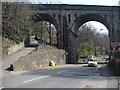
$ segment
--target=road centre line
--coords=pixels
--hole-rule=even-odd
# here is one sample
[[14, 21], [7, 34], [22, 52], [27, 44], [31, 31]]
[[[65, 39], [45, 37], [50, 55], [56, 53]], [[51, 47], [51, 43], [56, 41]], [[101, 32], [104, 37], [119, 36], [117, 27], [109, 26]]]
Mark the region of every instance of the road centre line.
[[59, 74], [70, 70], [63, 70], [56, 73], [58, 73]]
[[49, 75], [45, 75], [47, 76], [42, 76], [37, 78], [28, 80], [23, 82], [24, 83], [26, 83], [34, 81], [40, 79], [51, 76]]
[[1, 90], [6, 87], [0, 87]]

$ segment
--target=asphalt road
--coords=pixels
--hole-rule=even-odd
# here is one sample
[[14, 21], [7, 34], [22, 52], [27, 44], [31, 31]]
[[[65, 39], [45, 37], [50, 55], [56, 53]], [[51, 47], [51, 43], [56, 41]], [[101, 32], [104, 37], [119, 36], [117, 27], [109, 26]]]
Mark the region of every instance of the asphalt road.
[[5, 88], [118, 88], [118, 77], [114, 76], [113, 74], [106, 64], [102, 63], [103, 64], [100, 64], [96, 67], [88, 67], [87, 64], [76, 64], [66, 65], [62, 67], [56, 67], [52, 69], [39, 71], [34, 71], [27, 73], [21, 74], [23, 75], [8, 76], [4, 76], [2, 79], [2, 87]]

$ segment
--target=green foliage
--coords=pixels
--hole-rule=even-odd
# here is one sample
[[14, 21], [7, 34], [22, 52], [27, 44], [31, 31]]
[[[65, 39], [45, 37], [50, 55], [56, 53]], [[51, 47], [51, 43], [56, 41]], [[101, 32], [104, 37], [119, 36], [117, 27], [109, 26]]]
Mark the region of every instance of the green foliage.
[[78, 56], [81, 57], [87, 57], [89, 55], [93, 55], [94, 54], [94, 50], [92, 46], [87, 43], [82, 43], [79, 48], [78, 51]]
[[109, 38], [107, 34], [102, 33], [98, 32], [97, 28], [93, 28], [95, 27], [90, 24], [86, 24], [86, 23], [82, 25], [79, 29], [78, 36], [79, 34], [78, 41], [78, 46], [82, 45], [82, 43], [87, 43], [93, 47], [94, 47], [94, 54], [97, 55], [103, 55], [108, 49], [109, 51]]

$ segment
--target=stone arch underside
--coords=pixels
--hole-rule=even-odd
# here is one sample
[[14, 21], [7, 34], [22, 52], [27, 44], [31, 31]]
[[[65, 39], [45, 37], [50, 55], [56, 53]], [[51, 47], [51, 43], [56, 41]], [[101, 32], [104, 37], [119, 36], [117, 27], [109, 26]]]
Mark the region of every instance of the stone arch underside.
[[78, 61], [78, 42], [77, 44], [78, 40], [78, 36], [76, 36], [79, 28], [80, 26], [89, 21], [96, 21], [100, 22], [106, 26], [109, 31], [110, 26], [106, 19], [102, 18], [103, 17], [95, 14], [87, 14], [85, 15], [80, 15], [76, 21], [74, 23], [72, 28], [72, 32], [76, 33], [75, 34], [69, 33], [69, 62], [67, 63], [77, 63]]
[[37, 13], [39, 14], [35, 14], [33, 17], [33, 21], [37, 22], [42, 21], [47, 21], [53, 24], [58, 31], [59, 27], [59, 24], [58, 24], [56, 19], [51, 16], [50, 14], [46, 13]]
[[77, 32], [80, 26], [89, 21], [97, 21], [101, 23], [106, 26], [109, 31], [110, 25], [105, 18], [102, 18], [104, 17], [99, 15], [93, 14], [86, 14], [84, 15], [80, 15], [73, 25], [72, 30], [73, 32]]
[[49, 14], [47, 13], [38, 13], [34, 15], [32, 19], [33, 19], [34, 22], [45, 21], [47, 21], [54, 25], [56, 29], [57, 33], [57, 44], [58, 48], [60, 47], [59, 43], [60, 45], [59, 41], [60, 43], [59, 37], [60, 39], [60, 33], [59, 35], [60, 29], [60, 27], [56, 19]]

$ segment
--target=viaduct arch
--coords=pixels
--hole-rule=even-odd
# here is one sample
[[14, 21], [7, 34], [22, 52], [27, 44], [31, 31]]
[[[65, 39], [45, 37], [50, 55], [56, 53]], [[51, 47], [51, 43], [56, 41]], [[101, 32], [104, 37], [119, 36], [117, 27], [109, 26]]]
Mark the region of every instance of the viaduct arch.
[[[60, 37], [60, 34], [58, 34], [59, 32], [58, 31], [60, 31], [59, 28], [60, 27], [55, 18], [53, 18], [50, 14], [46, 13], [39, 13], [35, 14], [32, 18], [34, 22], [45, 21], [47, 21], [53, 24], [55, 27], [57, 31], [57, 39], [57, 43], [59, 43], [59, 41], [58, 37]], [[58, 47], [60, 47], [59, 45]]]
[[90, 21], [96, 21], [100, 22], [106, 26], [109, 32], [110, 43], [111, 42], [120, 42], [120, 7], [116, 6], [105, 6], [87, 5], [76, 5], [58, 4], [33, 4], [32, 7], [39, 10], [39, 13], [33, 17], [35, 21], [40, 21], [42, 20], [51, 22], [56, 28], [57, 30], [57, 35], [58, 47], [64, 49], [69, 53], [68, 56], [67, 63], [76, 63], [77, 61], [77, 37], [78, 37], [77, 33], [80, 26], [84, 23]]

